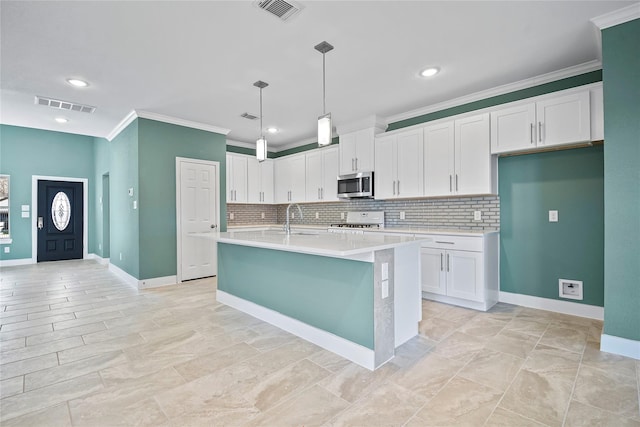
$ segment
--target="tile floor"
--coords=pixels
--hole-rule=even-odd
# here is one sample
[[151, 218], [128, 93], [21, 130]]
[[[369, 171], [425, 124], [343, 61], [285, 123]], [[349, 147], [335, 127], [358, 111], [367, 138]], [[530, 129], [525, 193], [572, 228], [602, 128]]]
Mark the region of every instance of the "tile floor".
[[372, 373], [331, 353], [215, 301], [215, 278], [141, 292], [128, 286], [95, 261], [72, 261], [6, 268], [0, 272], [0, 424], [4, 426], [220, 426], [383, 426], [640, 426], [639, 397], [640, 361], [598, 352], [602, 322], [503, 304], [483, 313], [424, 300], [420, 335], [399, 349], [396, 359]]

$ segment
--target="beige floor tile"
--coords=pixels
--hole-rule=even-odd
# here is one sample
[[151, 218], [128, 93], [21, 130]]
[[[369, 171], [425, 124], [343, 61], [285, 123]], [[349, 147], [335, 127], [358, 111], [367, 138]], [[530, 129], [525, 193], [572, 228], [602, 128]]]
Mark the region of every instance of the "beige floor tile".
[[373, 371], [354, 364], [351, 364], [321, 381], [319, 384], [337, 396], [349, 402], [353, 402], [361, 398], [377, 388], [391, 377], [399, 368], [392, 364], [388, 363]]
[[[74, 407], [71, 413], [72, 422], [74, 427], [84, 426], [95, 427], [108, 425], [110, 427], [120, 426], [124, 427], [133, 426], [141, 427], [145, 426], [154, 427], [170, 422], [153, 398], [146, 399], [129, 403], [119, 403], [110, 405], [98, 404], [82, 412], [78, 409]], [[69, 402], [71, 407], [73, 402]]]
[[575, 386], [574, 399], [580, 402], [626, 417], [633, 417], [640, 418], [639, 402], [638, 395], [638, 384], [637, 379], [623, 372], [612, 372], [583, 365], [580, 368]]
[[329, 421], [339, 413], [348, 407], [348, 403], [323, 388], [316, 385], [304, 391], [295, 398], [291, 399], [261, 415], [255, 418], [246, 425], [250, 426], [319, 426]]
[[190, 381], [210, 374], [214, 372], [253, 357], [257, 356], [261, 353], [254, 348], [243, 342], [223, 349], [213, 353], [207, 354], [173, 366], [176, 370], [185, 380]]
[[505, 327], [506, 330], [532, 335], [537, 337], [541, 337], [549, 326], [551, 322], [547, 319], [539, 318], [532, 318], [528, 317], [524, 318], [520, 317], [515, 317], [509, 321]]
[[550, 325], [540, 339], [540, 343], [546, 345], [555, 347], [571, 351], [578, 353], [582, 353], [586, 344], [588, 333], [575, 327], [561, 326]]
[[526, 358], [535, 347], [540, 338], [524, 333], [509, 330], [505, 328], [505, 329], [495, 336], [489, 339], [486, 344], [486, 348], [505, 353], [521, 358]]
[[445, 358], [435, 353], [428, 353], [424, 358], [408, 368], [402, 370], [392, 377], [391, 381], [403, 387], [427, 398], [435, 396], [456, 374], [465, 364], [461, 362]]
[[579, 354], [553, 347], [549, 347], [544, 345], [538, 345], [529, 355], [525, 363], [524, 369], [539, 373], [552, 375], [556, 377], [561, 377], [566, 381], [573, 383], [575, 380], [581, 358]]
[[37, 411], [2, 422], [2, 427], [23, 427], [27, 426], [38, 427], [71, 427], [72, 425], [67, 405], [65, 402], [54, 406]]
[[459, 331], [475, 337], [492, 337], [498, 334], [502, 330], [503, 330], [508, 321], [504, 320], [499, 320], [481, 316], [476, 316], [458, 329]]
[[126, 363], [126, 358], [121, 351], [116, 351], [91, 357], [74, 362], [40, 370], [25, 375], [25, 391], [28, 391], [46, 386], [101, 370], [120, 363]]
[[502, 393], [496, 390], [465, 379], [456, 377], [452, 380], [418, 412], [408, 425], [420, 426], [482, 426], [489, 417], [498, 403]]
[[[45, 312], [45, 313], [50, 311], [49, 305], [41, 305], [39, 306], [27, 308], [20, 310], [4, 311], [0, 311], [0, 318], [10, 317], [23, 314], [28, 314], [32, 313]], [[0, 310], [4, 310], [4, 304], [0, 302]]]
[[99, 331], [105, 330], [106, 328], [103, 322], [98, 322], [61, 330], [47, 332], [35, 335], [29, 336], [26, 339], [27, 346], [37, 345], [71, 337], [80, 337], [83, 335]]
[[20, 322], [3, 325], [1, 330], [4, 332], [9, 332], [25, 328], [29, 328], [41, 325], [50, 324], [57, 322], [65, 321], [75, 319], [74, 313], [68, 313], [66, 314], [61, 314], [53, 316], [49, 316], [36, 319], [32, 320], [28, 320]]
[[321, 350], [309, 356], [308, 359], [318, 365], [331, 372], [337, 372], [341, 370], [352, 363], [352, 362], [330, 351], [321, 349]]
[[16, 361], [62, 351], [73, 348], [80, 348], [83, 344], [81, 337], [70, 337], [42, 344], [30, 346], [2, 353], [0, 360], [2, 364], [9, 363]]
[[4, 332], [0, 331], [0, 342], [17, 339], [17, 338], [26, 337], [53, 331], [53, 328], [51, 324], [46, 324], [28, 328], [20, 329], [8, 332]]
[[4, 426], [5, 421], [10, 419], [53, 406], [78, 397], [89, 394], [103, 388], [101, 380], [98, 374], [95, 373], [83, 376], [31, 391], [20, 394], [0, 400], [0, 420]]
[[582, 357], [582, 364], [604, 370], [617, 370], [625, 372], [628, 375], [632, 377], [636, 374], [636, 365], [637, 361], [634, 359], [614, 354], [599, 351], [599, 344], [592, 342], [588, 342]]
[[418, 335], [405, 343], [399, 347], [395, 349], [395, 357], [389, 362], [399, 367], [408, 367], [415, 363], [419, 360], [436, 345], [436, 342]]
[[53, 367], [58, 365], [58, 359], [56, 353], [50, 353], [44, 355], [26, 359], [20, 359], [13, 362], [0, 365], [0, 379], [4, 380], [5, 379], [15, 377]]
[[610, 412], [581, 403], [576, 401], [572, 401], [568, 411], [565, 423], [565, 427], [640, 427], [640, 420], [634, 420], [629, 418], [625, 418]]
[[544, 427], [544, 424], [539, 423], [536, 421], [529, 419], [500, 407], [497, 407], [489, 418], [484, 426], [487, 427]]
[[472, 320], [479, 315], [478, 311], [461, 307], [451, 306], [444, 306], [448, 307], [444, 312], [438, 313], [435, 317], [446, 320], [459, 325], [464, 324]]
[[406, 422], [426, 403], [427, 399], [404, 388], [392, 383], [388, 383], [383, 385], [372, 393], [369, 398], [357, 402], [351, 406], [326, 425], [333, 427], [360, 426], [402, 426]]
[[[8, 316], [4, 316], [0, 318], [0, 327], [3, 327], [9, 325], [9, 324], [18, 323], [24, 322], [28, 320], [27, 315], [28, 314], [20, 314], [18, 315]], [[18, 329], [20, 328], [15, 328]]]
[[61, 351], [58, 352], [58, 358], [61, 365], [69, 363], [100, 354], [108, 353], [120, 350], [125, 350], [130, 347], [134, 346], [143, 342], [144, 340], [140, 335], [136, 333], [110, 340], [84, 345], [79, 347]]
[[454, 333], [438, 344], [434, 347], [434, 351], [444, 357], [465, 362], [469, 360], [479, 351], [485, 346], [485, 340], [460, 332], [454, 332]]
[[23, 392], [24, 382], [24, 376], [17, 376], [12, 378], [11, 378], [0, 381], [0, 398], [6, 398]]
[[436, 317], [426, 317], [419, 324], [419, 334], [428, 339], [438, 342], [444, 339], [453, 333], [459, 326], [459, 324]]
[[92, 316], [63, 321], [54, 323], [53, 326], [54, 330], [60, 330], [79, 326], [103, 321], [124, 316], [121, 312], [117, 311], [111, 311]]
[[82, 335], [83, 341], [87, 344], [92, 344], [126, 336], [135, 333], [140, 333], [141, 336], [143, 331], [153, 329], [157, 329], [157, 325], [152, 321], [148, 321], [121, 327], [116, 327], [98, 331]]
[[492, 387], [503, 392], [507, 389], [524, 363], [524, 359], [519, 358], [511, 355], [486, 349], [479, 352], [457, 375], [486, 386]]
[[0, 353], [6, 351], [13, 350], [25, 347], [26, 338], [24, 337], [20, 337], [22, 338], [18, 338], [11, 340], [4, 341], [0, 342]]

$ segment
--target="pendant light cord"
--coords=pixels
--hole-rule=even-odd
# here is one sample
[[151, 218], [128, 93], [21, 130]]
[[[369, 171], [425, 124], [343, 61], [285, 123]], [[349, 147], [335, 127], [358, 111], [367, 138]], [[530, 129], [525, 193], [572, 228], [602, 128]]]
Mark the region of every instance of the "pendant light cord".
[[326, 84], [325, 59], [325, 53], [323, 53], [323, 115], [326, 114]]
[[263, 131], [263, 111], [262, 104], [263, 106], [262, 96], [262, 90], [263, 88], [261, 86], [260, 91], [260, 132], [261, 138], [265, 139], [264, 138]]

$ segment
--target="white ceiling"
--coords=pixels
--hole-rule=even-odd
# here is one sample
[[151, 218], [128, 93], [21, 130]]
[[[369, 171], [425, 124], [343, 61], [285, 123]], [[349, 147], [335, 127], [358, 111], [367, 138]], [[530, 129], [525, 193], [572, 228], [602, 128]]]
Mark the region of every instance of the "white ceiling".
[[[327, 89], [327, 108], [338, 128], [372, 115], [388, 118], [415, 109], [599, 59], [598, 32], [590, 19], [635, 3], [615, 1], [458, 2], [414, 1], [301, 1], [304, 10], [286, 23], [259, 9], [250, 1], [1, 1], [1, 90], [0, 117], [1, 123], [96, 136], [107, 136], [132, 110], [150, 112], [232, 130], [227, 139], [244, 142], [254, 142], [259, 133], [259, 122], [239, 117], [244, 112], [259, 114], [259, 90], [252, 84], [259, 79], [270, 83], [264, 90], [264, 126], [276, 126], [282, 131], [268, 137], [271, 150], [315, 141], [316, 117], [322, 113], [322, 56], [313, 47], [324, 39], [336, 47], [326, 55]], [[35, 94], [98, 107], [94, 114], [62, 111], [34, 104]], [[418, 78], [418, 71], [433, 64], [443, 71], [431, 79]], [[78, 90], [64, 81], [71, 76], [89, 81], [90, 87]], [[53, 120], [57, 116], [66, 116], [70, 122], [60, 125]]]

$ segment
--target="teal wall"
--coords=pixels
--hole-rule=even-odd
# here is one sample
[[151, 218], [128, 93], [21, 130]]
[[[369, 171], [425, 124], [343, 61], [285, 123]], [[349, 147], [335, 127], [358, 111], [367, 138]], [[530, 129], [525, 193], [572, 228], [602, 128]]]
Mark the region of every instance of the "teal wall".
[[[551, 299], [560, 299], [558, 293], [558, 282], [559, 278], [583, 281], [583, 301], [570, 301], [599, 306], [604, 306], [604, 178], [602, 146], [499, 158], [500, 227], [501, 246], [500, 253], [500, 287], [502, 291]], [[548, 210], [559, 210], [559, 221], [553, 224], [548, 221]]]
[[[176, 205], [176, 157], [183, 157], [220, 162], [220, 191], [219, 200], [221, 229], [226, 231], [226, 139], [224, 135], [146, 119], [138, 119], [139, 175], [139, 188], [136, 196], [139, 206], [140, 258], [139, 279], [169, 276], [177, 274]], [[112, 194], [116, 190], [112, 186]]]
[[[95, 194], [93, 198], [95, 216], [94, 221], [91, 221], [92, 226], [90, 231], [90, 235], [94, 236], [93, 243], [89, 249], [89, 253], [94, 253], [101, 257], [105, 258], [109, 257], [108, 247], [105, 249], [105, 240], [108, 244], [108, 237], [105, 239], [103, 226], [104, 225], [103, 208], [108, 209], [109, 201], [105, 199], [103, 185], [103, 176], [109, 172], [110, 157], [109, 154], [109, 142], [103, 138], [93, 138], [94, 150], [94, 170]], [[106, 214], [107, 220], [110, 215]]]
[[335, 258], [227, 244], [218, 244], [218, 289], [265, 307], [354, 342], [370, 349], [374, 349], [374, 300], [373, 291], [374, 275], [372, 263]]
[[605, 120], [605, 246], [605, 311], [604, 334], [640, 341], [640, 58], [640, 18], [602, 31], [603, 55], [603, 77]]
[[53, 176], [75, 178], [88, 178], [88, 206], [89, 230], [88, 243], [90, 248], [94, 245], [93, 232], [93, 220], [95, 209], [93, 196], [95, 192], [93, 138], [79, 135], [4, 125], [0, 125], [0, 174], [10, 174], [10, 232], [13, 243], [2, 247], [10, 246], [11, 253], [6, 254], [0, 249], [0, 260], [7, 260], [31, 258], [32, 254], [31, 218], [21, 218], [21, 205], [32, 205], [32, 175]]
[[[139, 195], [138, 161], [139, 157], [138, 134], [139, 120], [136, 119], [109, 143], [110, 209], [110, 262], [133, 277], [139, 278], [140, 250], [139, 225], [139, 209], [133, 209], [133, 201], [138, 199]], [[128, 188], [134, 188], [133, 198], [128, 195]]]

